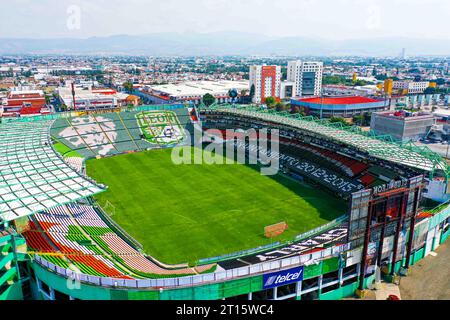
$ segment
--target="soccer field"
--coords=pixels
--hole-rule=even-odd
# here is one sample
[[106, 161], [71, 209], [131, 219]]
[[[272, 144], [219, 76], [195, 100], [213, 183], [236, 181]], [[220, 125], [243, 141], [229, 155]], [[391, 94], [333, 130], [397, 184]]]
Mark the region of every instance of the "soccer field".
[[199, 259], [230, 253], [268, 244], [272, 241], [264, 237], [264, 227], [285, 220], [290, 227], [283, 235], [276, 237], [274, 241], [290, 239], [299, 234], [321, 225], [345, 213], [346, 203], [320, 190], [279, 175], [272, 177], [261, 175], [257, 168], [237, 164], [229, 165], [174, 165], [171, 160], [171, 148], [90, 160], [86, 161], [88, 176], [109, 187], [107, 191], [96, 197], [100, 205], [104, 205], [107, 200], [115, 206], [115, 212], [112, 218], [132, 236], [142, 244], [146, 253], [165, 263], [195, 262]]

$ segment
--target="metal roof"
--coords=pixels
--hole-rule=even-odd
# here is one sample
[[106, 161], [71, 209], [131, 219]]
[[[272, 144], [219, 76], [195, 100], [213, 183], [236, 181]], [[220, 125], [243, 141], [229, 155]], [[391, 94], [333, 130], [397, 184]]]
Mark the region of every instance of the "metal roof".
[[298, 114], [291, 114], [287, 112], [277, 112], [274, 110], [248, 106], [226, 107], [218, 105], [211, 108], [215, 110], [232, 113], [287, 125], [324, 136], [324, 139], [330, 139], [350, 146], [367, 153], [371, 156], [417, 169], [429, 172], [433, 175], [436, 170], [441, 170], [446, 176], [448, 171], [448, 166], [445, 160], [437, 154], [425, 147], [420, 147], [416, 146], [412, 143], [403, 144], [396, 142], [389, 136], [378, 136], [372, 132], [363, 132], [359, 127], [346, 127], [339, 123], [332, 123], [327, 120], [319, 120], [312, 117], [303, 117]]
[[105, 187], [99, 185], [95, 182], [86, 177], [81, 175], [65, 163], [62, 158], [51, 146], [49, 130], [53, 120], [24, 122], [19, 121], [0, 124], [0, 221], [9, 221], [60, 205], [78, 200], [104, 191]]

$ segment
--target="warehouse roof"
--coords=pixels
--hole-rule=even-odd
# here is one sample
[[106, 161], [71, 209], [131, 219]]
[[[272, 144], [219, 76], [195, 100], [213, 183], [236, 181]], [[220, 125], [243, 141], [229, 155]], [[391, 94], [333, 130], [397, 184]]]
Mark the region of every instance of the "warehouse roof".
[[221, 80], [219, 81], [191, 81], [177, 84], [173, 84], [157, 85], [150, 86], [151, 90], [157, 91], [174, 97], [195, 96], [202, 96], [207, 93], [214, 95], [226, 95], [230, 89], [237, 89], [239, 93], [244, 89], [249, 89], [249, 81], [241, 81]]

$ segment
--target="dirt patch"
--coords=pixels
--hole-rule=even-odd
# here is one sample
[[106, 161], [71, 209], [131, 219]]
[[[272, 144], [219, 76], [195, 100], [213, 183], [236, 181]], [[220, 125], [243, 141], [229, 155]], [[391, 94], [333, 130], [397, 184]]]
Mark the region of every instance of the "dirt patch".
[[406, 277], [401, 277], [400, 288], [401, 295], [403, 300], [450, 300], [450, 247], [448, 242], [443, 244], [436, 250], [437, 256], [429, 255], [410, 268], [410, 274]]

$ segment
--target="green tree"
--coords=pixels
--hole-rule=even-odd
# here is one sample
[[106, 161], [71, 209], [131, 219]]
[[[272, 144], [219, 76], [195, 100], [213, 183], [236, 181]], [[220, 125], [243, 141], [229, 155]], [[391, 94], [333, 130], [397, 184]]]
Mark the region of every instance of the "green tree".
[[436, 88], [432, 87], [428, 87], [424, 90], [424, 94], [432, 94], [436, 93]]
[[125, 81], [127, 82], [123, 83], [123, 87], [125, 88], [126, 92], [131, 93], [133, 92], [133, 83], [130, 81]]
[[207, 93], [203, 96], [202, 100], [205, 106], [209, 106], [208, 107], [214, 103], [216, 99], [215, 98], [214, 96], [209, 93]]
[[286, 105], [281, 102], [277, 102], [275, 105], [275, 107], [276, 111], [280, 112], [285, 111], [288, 109], [287, 105]]
[[329, 119], [330, 123], [340, 123], [344, 126], [349, 126], [349, 125], [345, 119], [341, 117], [332, 117]]
[[363, 115], [364, 118], [363, 123], [364, 126], [369, 126], [371, 122], [371, 117], [372, 113], [368, 112], [365, 112]]
[[364, 122], [364, 116], [362, 115], [354, 115], [352, 119], [354, 124], [357, 125], [358, 125], [362, 126]]
[[266, 97], [265, 100], [266, 105], [269, 107], [273, 107], [276, 101], [275, 97]]
[[27, 78], [32, 76], [32, 72], [29, 70], [26, 71], [21, 74], [25, 77], [27, 77]]

